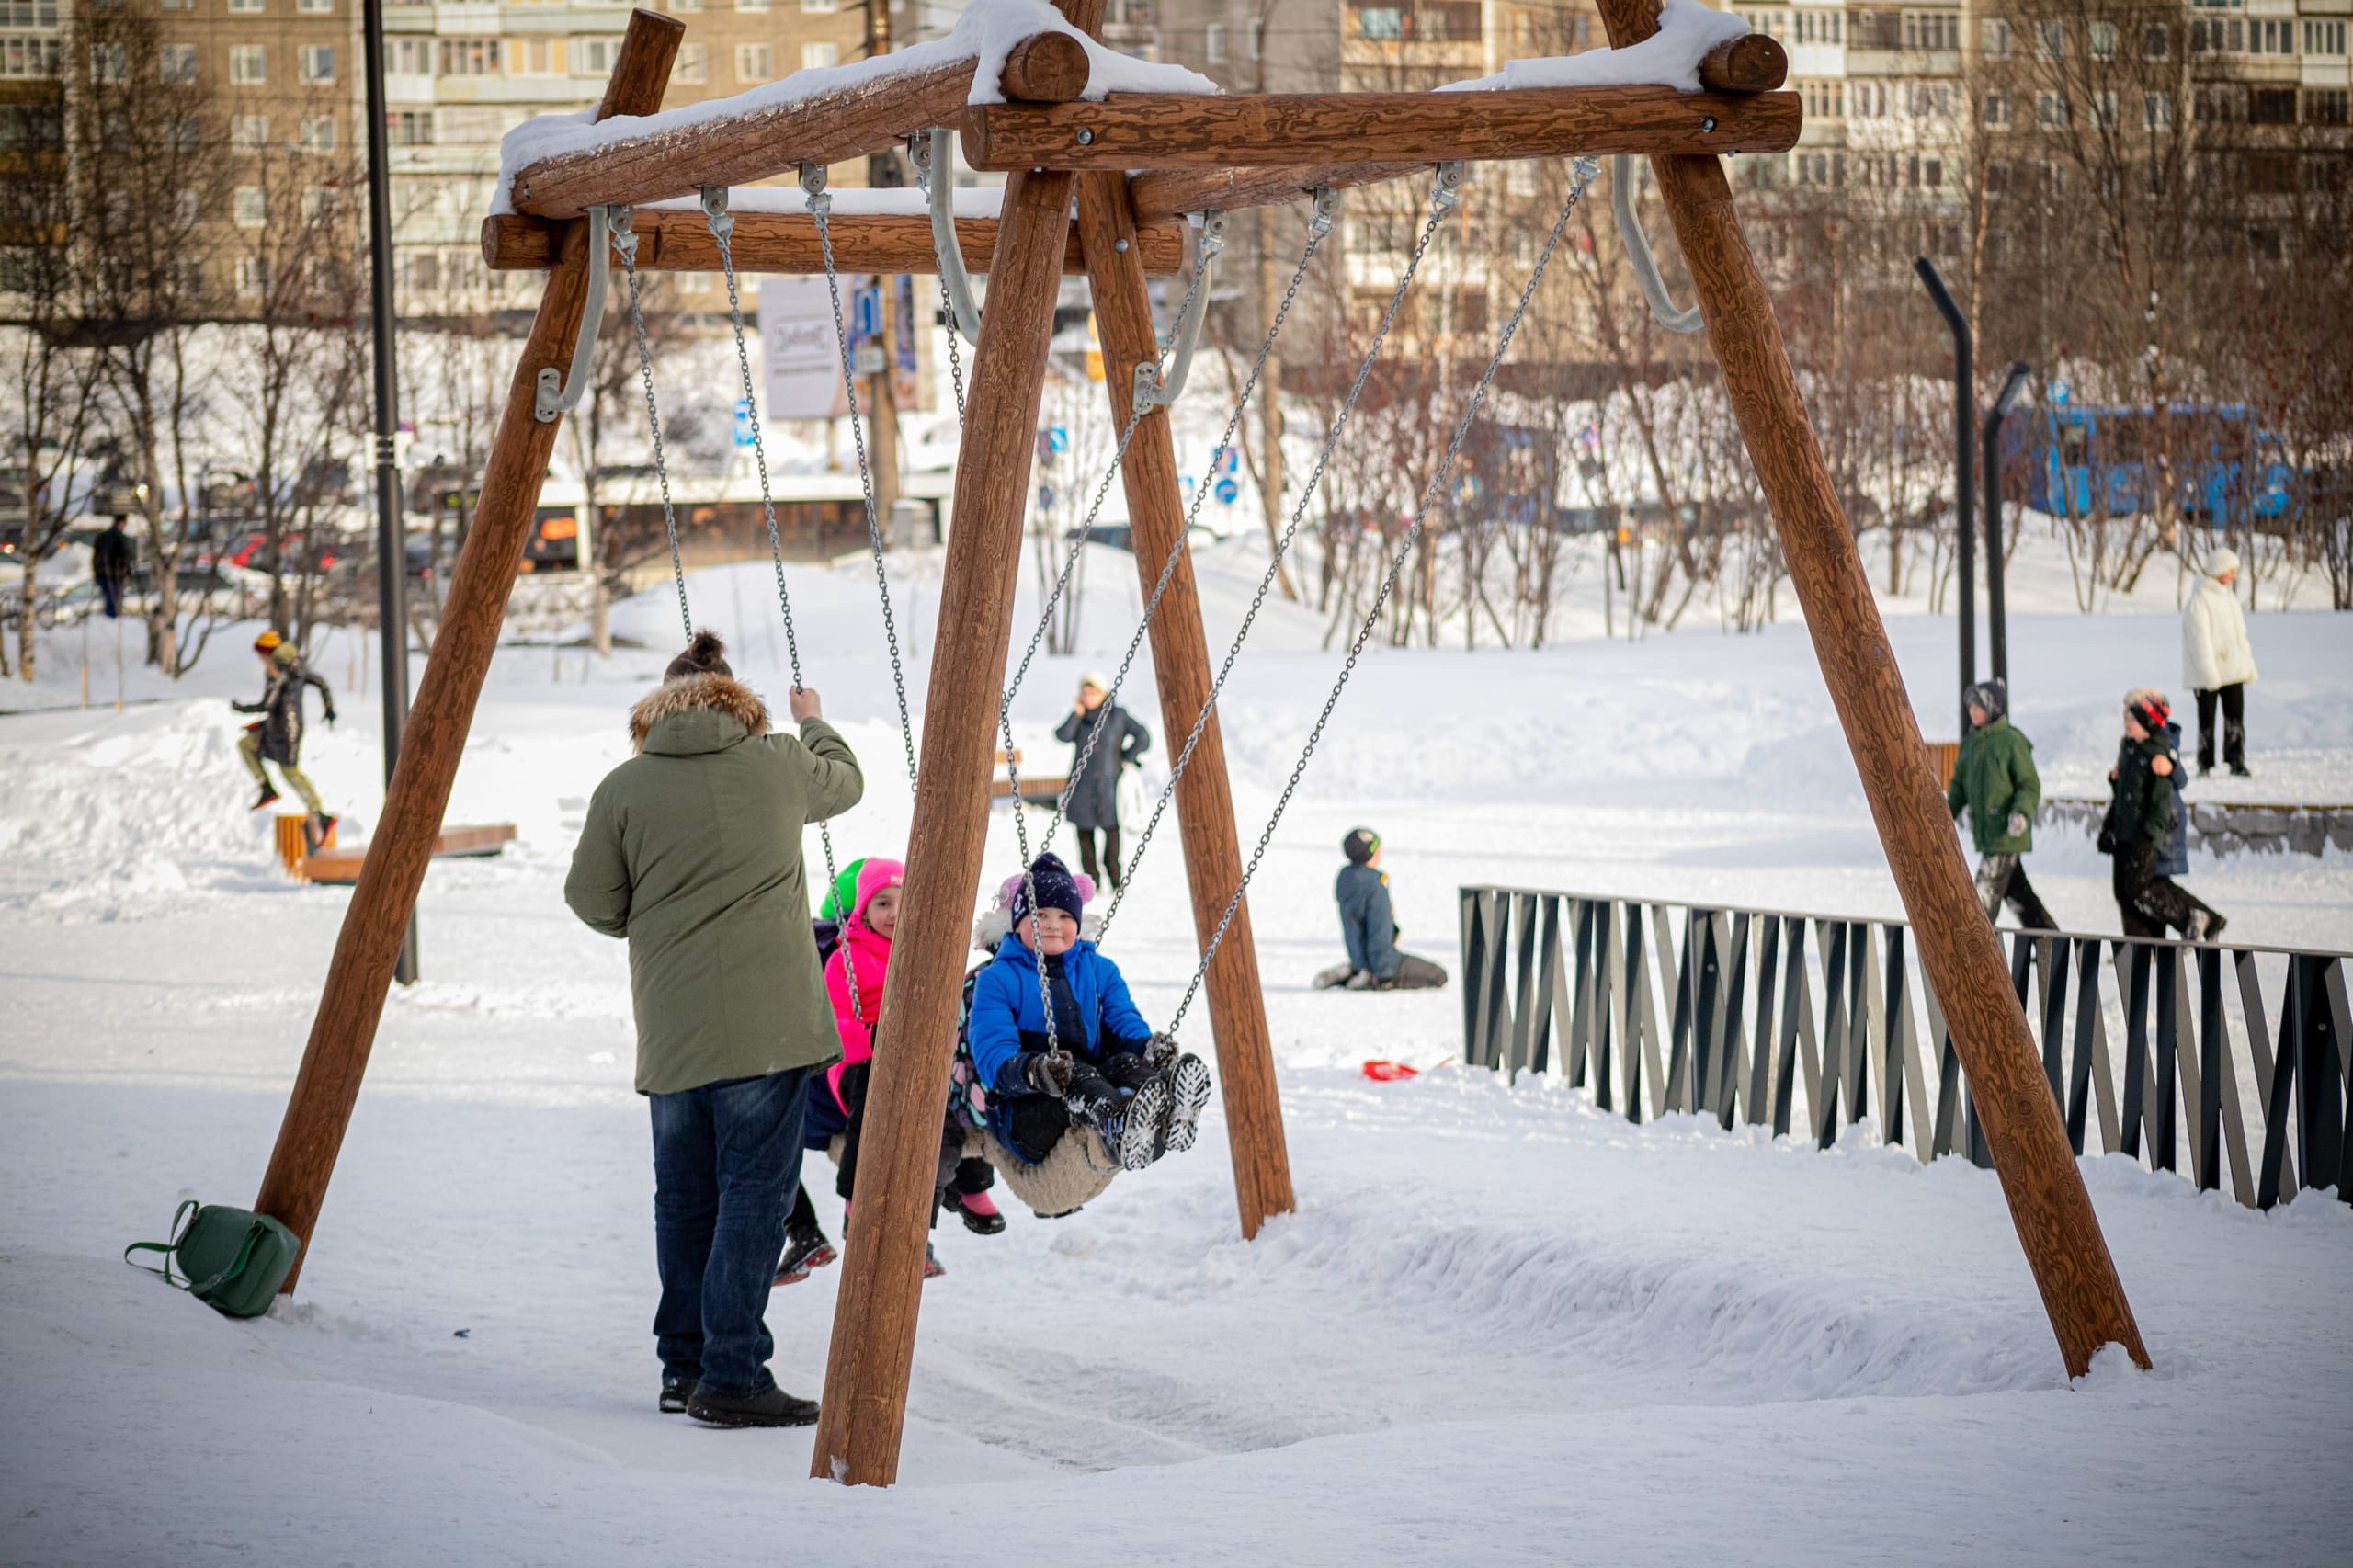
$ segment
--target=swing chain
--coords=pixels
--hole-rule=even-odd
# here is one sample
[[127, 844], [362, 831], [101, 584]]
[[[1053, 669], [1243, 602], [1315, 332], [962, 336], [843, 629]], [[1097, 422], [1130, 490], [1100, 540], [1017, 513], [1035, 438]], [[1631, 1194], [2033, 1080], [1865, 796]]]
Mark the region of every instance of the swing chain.
[[798, 176], [820, 242], [841, 364], [847, 405], [857, 453], [869, 539], [890, 659], [910, 787], [915, 785], [918, 773], [899, 636], [888, 584], [883, 543], [864, 427], [860, 420], [853, 356], [847, 337], [830, 226], [832, 198], [826, 192], [826, 170], [824, 165], [803, 165]]
[[660, 490], [662, 511], [685, 632], [691, 641], [693, 631], [653, 372], [647, 332], [642, 307], [640, 277], [637, 268], [639, 242], [633, 229], [633, 210], [626, 206], [615, 209], [611, 222], [613, 244], [623, 263], [628, 287], [629, 307], [638, 358], [640, 374], [648, 413], [655, 472]]
[[1243, 875], [1167, 1027], [1174, 1034], [1200, 989], [1210, 965], [1233, 921], [1242, 900], [1302, 779], [1306, 767], [1416, 543], [1431, 506], [1439, 503], [1455, 462], [1571, 218], [1598, 169], [1594, 160], [1581, 156], [1574, 161], [1572, 187], [1446, 449], [1392, 556], [1372, 604], [1357, 631], [1340, 673], [1246, 864]]
[[[1443, 167], [1431, 199], [1431, 209], [1381, 319], [1301, 490], [1299, 497], [1210, 691], [1197, 716], [1128, 863], [1129, 869], [1106, 913], [1101, 930], [1107, 935], [1146, 850], [1202, 737], [1216, 701], [1267, 599], [1340, 437], [1351, 419], [1372, 369], [1439, 227], [1457, 204]], [[1317, 199], [1318, 219], [1324, 215], [1323, 196], [1333, 196], [1333, 215], [1336, 216], [1337, 192], [1324, 191]], [[1193, 505], [1197, 511], [1201, 498], [1198, 490]]]
[[[730, 243], [734, 222], [728, 210], [728, 187], [721, 186], [700, 187], [699, 201], [718, 250], [729, 303], [733, 335], [760, 487], [763, 514], [768, 534], [793, 690], [805, 689], [770, 483], [741, 304], [740, 286]], [[818, 824], [828, 889], [837, 886], [836, 858], [828, 823]], [[859, 1016], [854, 957], [843, 948], [846, 979], [853, 1000], [853, 1017]]]

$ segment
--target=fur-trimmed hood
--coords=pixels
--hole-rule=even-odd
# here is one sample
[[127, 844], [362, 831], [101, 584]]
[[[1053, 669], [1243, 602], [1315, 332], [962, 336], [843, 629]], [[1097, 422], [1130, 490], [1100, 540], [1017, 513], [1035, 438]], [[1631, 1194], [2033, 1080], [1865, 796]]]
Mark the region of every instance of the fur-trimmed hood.
[[[739, 726], [746, 735], [756, 737], [769, 733], [769, 714], [758, 695], [730, 676], [705, 672], [667, 681], [641, 699], [631, 710], [630, 722], [633, 752], [644, 753], [655, 728], [665, 721], [707, 713]], [[737, 737], [722, 733], [724, 726], [707, 724], [670, 726], [680, 733], [652, 748], [659, 754], [694, 754], [733, 744]]]

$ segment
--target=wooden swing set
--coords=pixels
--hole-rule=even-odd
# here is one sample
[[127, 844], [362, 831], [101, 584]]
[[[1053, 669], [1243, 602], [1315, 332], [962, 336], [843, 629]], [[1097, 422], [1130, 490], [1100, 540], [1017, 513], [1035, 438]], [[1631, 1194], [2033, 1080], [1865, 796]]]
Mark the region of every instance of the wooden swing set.
[[[542, 399], [573, 364], [590, 293], [592, 235], [616, 211], [631, 216], [642, 270], [710, 270], [721, 259], [694, 214], [646, 204], [881, 153], [940, 126], [959, 126], [970, 163], [1007, 176], [998, 216], [953, 221], [964, 265], [990, 277], [955, 494], [923, 724], [904, 905], [881, 1015], [892, 1043], [875, 1053], [857, 1228], [843, 1268], [812, 1473], [856, 1484], [895, 1480], [913, 1355], [940, 1108], [957, 1022], [967, 917], [980, 882], [1031, 460], [1061, 277], [1082, 271], [1090, 285], [1115, 421], [1131, 425], [1122, 472], [1141, 572], [1165, 551], [1176, 564], [1149, 630], [1167, 733], [1185, 733], [1214, 697], [1166, 409], [1131, 417], [1131, 392], [1160, 362], [1146, 274], [1178, 270], [1186, 215], [1277, 204], [1469, 160], [1648, 155], [1892, 869], [1964, 1067], [2020, 1239], [2071, 1376], [2109, 1342], [2149, 1362], [2067, 1142], [2020, 1006], [1931, 778], [1911, 706], [1735, 210], [1720, 155], [1794, 145], [1802, 113], [1771, 40], [1741, 39], [1709, 56], [1699, 94], [1646, 86], [1292, 95], [1120, 94], [1084, 102], [1090, 62], [1074, 36], [1045, 31], [1015, 46], [1001, 73], [1004, 104], [971, 105], [972, 60], [875, 74], [852, 87], [540, 160], [517, 174], [513, 214], [486, 222], [483, 246], [494, 268], [546, 268], [547, 284], [512, 386], [378, 826], [349, 905], [257, 1205], [310, 1241], [357, 1095], [561, 425]], [[1206, 983], [1243, 1236], [1296, 1206], [1247, 913], [1235, 890], [1246, 886], [1222, 745], [1211, 713], [1175, 797]], [[634, 12], [597, 119], [656, 113], [685, 28], [671, 17]], [[932, 231], [917, 217], [833, 216], [830, 266], [858, 273], [934, 273]], [[749, 272], [813, 271], [826, 264], [810, 216], [745, 211], [735, 218], [733, 265]], [[1657, 31], [1656, 0], [1600, 0], [1613, 46], [1625, 49]], [[1057, 0], [1075, 28], [1098, 32], [1102, 0]]]

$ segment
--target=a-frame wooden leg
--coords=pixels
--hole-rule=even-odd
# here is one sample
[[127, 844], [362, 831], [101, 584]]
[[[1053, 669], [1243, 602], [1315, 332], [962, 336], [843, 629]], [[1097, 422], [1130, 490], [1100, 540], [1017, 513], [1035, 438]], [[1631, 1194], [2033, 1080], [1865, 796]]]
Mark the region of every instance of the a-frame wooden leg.
[[[1653, 167], [1693, 280], [1723, 382], [1777, 524], [1786, 560], [1931, 984], [1970, 1080], [1995, 1167], [2070, 1375], [2082, 1376], [2100, 1345], [2118, 1343], [2143, 1368], [2150, 1363], [2073, 1153], [2021, 1006], [1962, 859], [1870, 585], [1812, 428], [1764, 287], [1745, 242], [1719, 158], [1680, 155], [1653, 158]], [[1656, 31], [1655, 0], [1598, 0], [1614, 45], [1623, 48]]]
[[[1267, 1218], [1296, 1207], [1246, 898], [1239, 907], [1206, 977], [1206, 991], [1228, 1126], [1241, 1232], [1253, 1237]], [[1079, 176], [1079, 233], [1089, 277], [1114, 426], [1123, 429], [1130, 415], [1134, 368], [1158, 356], [1127, 176], [1092, 172]], [[1206, 948], [1242, 880], [1243, 865], [1218, 720], [1212, 713], [1177, 788], [1176, 806], [1199, 941]], [[1209, 697], [1213, 678], [1189, 553], [1180, 552], [1150, 631], [1170, 762]], [[1138, 424], [1121, 467], [1139, 573], [1147, 596], [1186, 527], [1168, 415], [1155, 410]]]
[[[567, 368], [581, 327], [586, 290], [587, 224], [563, 224], [552, 269], [493, 444], [472, 528], [451, 574], [436, 641], [410, 712], [392, 778], [344, 921], [292, 1094], [255, 1206], [301, 1236], [305, 1247], [280, 1289], [290, 1293], [296, 1285], [366, 1069], [383, 1006], [497, 639], [561, 422], [535, 419], [536, 377], [542, 367]], [[684, 27], [673, 18], [641, 10], [632, 16], [597, 118], [658, 110]]]
[[1069, 224], [1072, 176], [1032, 173], [1007, 179], [956, 485], [927, 695], [903, 910], [880, 1016], [858, 1173], [857, 1223], [847, 1237], [812, 1473], [849, 1483], [887, 1485], [895, 1479], [922, 1286], [923, 1258], [941, 1132], [942, 1094], [950, 1074], [973, 891], [981, 881], [994, 760], [994, 724], [1002, 690], [1040, 405]]

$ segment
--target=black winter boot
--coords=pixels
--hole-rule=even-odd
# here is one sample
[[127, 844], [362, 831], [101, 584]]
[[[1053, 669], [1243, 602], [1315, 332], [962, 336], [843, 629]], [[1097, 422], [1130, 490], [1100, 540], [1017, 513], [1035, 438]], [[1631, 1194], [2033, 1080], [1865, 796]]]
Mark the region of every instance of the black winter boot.
[[722, 1427], [785, 1427], [812, 1426], [817, 1421], [820, 1408], [816, 1402], [794, 1397], [773, 1383], [762, 1392], [747, 1396], [720, 1395], [699, 1384], [685, 1412], [697, 1422]]

